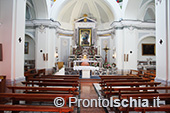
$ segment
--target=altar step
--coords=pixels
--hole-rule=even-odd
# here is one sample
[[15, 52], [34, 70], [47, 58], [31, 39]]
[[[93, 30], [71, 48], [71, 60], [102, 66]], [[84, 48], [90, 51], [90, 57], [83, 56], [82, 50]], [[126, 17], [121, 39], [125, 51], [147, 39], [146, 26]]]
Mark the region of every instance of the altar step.
[[80, 79], [78, 80], [82, 83], [98, 83], [102, 80], [100, 79]]

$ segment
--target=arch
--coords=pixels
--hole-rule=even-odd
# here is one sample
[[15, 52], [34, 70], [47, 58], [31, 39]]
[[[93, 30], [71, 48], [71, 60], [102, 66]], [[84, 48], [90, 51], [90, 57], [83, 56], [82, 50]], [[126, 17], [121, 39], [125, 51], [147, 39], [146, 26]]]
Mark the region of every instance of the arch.
[[143, 36], [139, 39], [139, 40], [137, 44], [138, 47], [140, 43], [140, 42], [145, 39], [149, 37], [155, 37], [156, 40], [156, 35], [154, 34], [148, 34]]
[[[26, 21], [28, 19], [28, 20], [31, 20], [36, 18], [36, 15], [35, 15], [35, 10], [34, 10], [34, 7], [31, 1], [29, 1], [27, 0], [27, 2], [26, 2]], [[30, 18], [27, 18], [27, 15], [30, 16]], [[29, 13], [27, 14], [27, 13]], [[28, 11], [28, 12], [27, 12]]]
[[50, 17], [51, 19], [55, 20], [56, 18], [59, 14], [61, 8], [64, 7], [69, 0], [64, 0], [60, 1], [62, 0], [57, 0], [53, 5], [51, 10]]
[[138, 15], [138, 11], [142, 2], [142, 0], [124, 0], [123, 3], [122, 9], [123, 13], [123, 19], [131, 19], [136, 20]]
[[149, 1], [147, 2], [141, 7], [138, 15], [138, 19], [144, 21], [144, 18], [149, 8], [150, 9], [151, 9], [155, 15], [155, 3], [151, 2], [153, 1]]
[[138, 52], [137, 59], [140, 61], [146, 61], [147, 58], [150, 58], [155, 61], [156, 60], [156, 56], [150, 55], [142, 55], [142, 50], [143, 52], [142, 48], [142, 44], [155, 44], [155, 50], [156, 48], [156, 39], [155, 35], [146, 35], [142, 37], [139, 41], [137, 47], [137, 54]]
[[34, 35], [28, 32], [25, 32], [25, 35], [29, 36], [34, 42], [36, 46], [35, 37], [33, 36]]
[[47, 0], [34, 0], [32, 1], [35, 9], [36, 19], [48, 19], [49, 18], [49, 14], [48, 5], [50, 7], [48, 3], [47, 4]]
[[148, 8], [143, 19], [145, 21], [155, 21], [155, 12], [150, 8]]
[[36, 50], [35, 47], [36, 49], [35, 40], [33, 38], [33, 36], [32, 38], [30, 34], [25, 34], [25, 39], [24, 54], [24, 63], [25, 61], [24, 66], [24, 71], [27, 71], [28, 69], [35, 68], [35, 64], [36, 56], [35, 58], [36, 54]]

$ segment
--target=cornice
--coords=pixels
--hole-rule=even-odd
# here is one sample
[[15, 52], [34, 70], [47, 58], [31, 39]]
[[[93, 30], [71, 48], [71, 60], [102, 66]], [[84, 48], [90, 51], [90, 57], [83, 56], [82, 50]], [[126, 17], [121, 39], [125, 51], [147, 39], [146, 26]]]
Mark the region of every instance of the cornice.
[[128, 28], [133, 30], [134, 29], [154, 29], [155, 31], [155, 22], [147, 22], [135, 20], [124, 20], [120, 21], [114, 21], [111, 25], [112, 28], [117, 29], [121, 29]]
[[37, 27], [41, 26], [53, 28], [56, 28], [60, 26], [60, 23], [57, 21], [53, 21], [49, 19], [38, 19], [36, 20], [32, 20], [26, 21], [26, 27]]
[[115, 29], [113, 28], [110, 29], [102, 30], [97, 30], [97, 35], [112, 34], [116, 33], [115, 32]]

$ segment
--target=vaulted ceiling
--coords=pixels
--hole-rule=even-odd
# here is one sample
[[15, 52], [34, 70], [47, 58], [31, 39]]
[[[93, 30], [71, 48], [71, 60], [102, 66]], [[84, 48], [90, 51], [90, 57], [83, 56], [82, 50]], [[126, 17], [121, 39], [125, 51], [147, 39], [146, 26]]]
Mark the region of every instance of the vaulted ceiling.
[[78, 18], [83, 17], [84, 14], [87, 14], [88, 16], [89, 17], [96, 20], [98, 24], [99, 27], [101, 24], [108, 28], [110, 27], [110, 23], [113, 22], [114, 18], [113, 12], [110, 9], [106, 4], [104, 0], [70, 0], [61, 10], [57, 19], [63, 26], [66, 24], [71, 24], [73, 25], [75, 19], [80, 19]]

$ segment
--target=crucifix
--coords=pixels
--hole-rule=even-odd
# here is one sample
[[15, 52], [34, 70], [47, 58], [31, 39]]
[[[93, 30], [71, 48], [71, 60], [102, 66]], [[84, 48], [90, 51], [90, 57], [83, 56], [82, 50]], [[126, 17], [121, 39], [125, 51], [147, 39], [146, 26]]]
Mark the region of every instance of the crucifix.
[[111, 49], [107, 47], [107, 44], [105, 48], [102, 49], [105, 51], [105, 64], [107, 61], [107, 54], [108, 50], [109, 50]]

